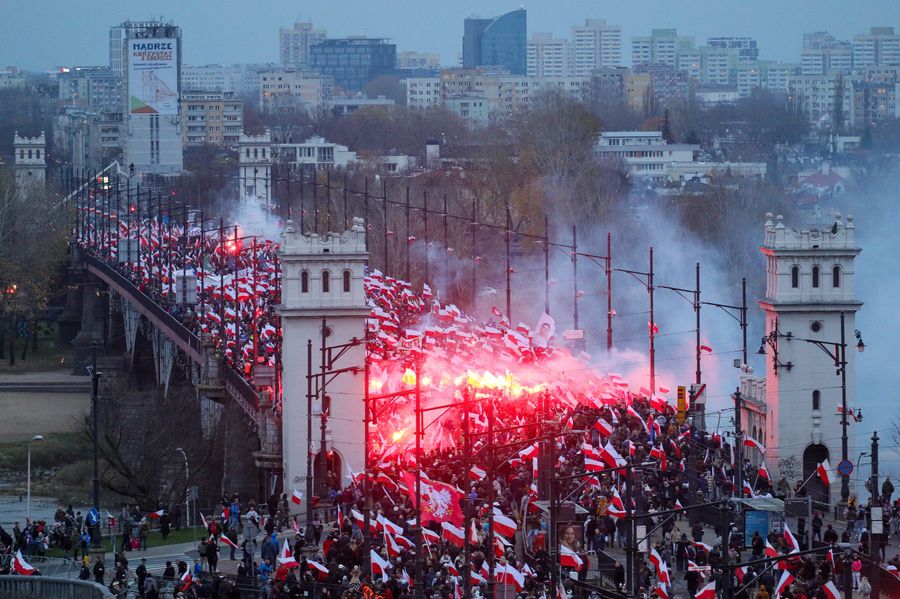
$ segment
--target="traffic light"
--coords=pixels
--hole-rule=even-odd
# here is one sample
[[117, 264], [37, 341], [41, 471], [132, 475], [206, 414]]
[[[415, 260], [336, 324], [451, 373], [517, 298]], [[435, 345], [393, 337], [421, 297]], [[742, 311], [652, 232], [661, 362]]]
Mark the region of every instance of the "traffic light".
[[676, 406], [677, 410], [676, 419], [679, 424], [685, 424], [687, 408], [686, 391], [686, 386], [677, 386], [677, 404]]

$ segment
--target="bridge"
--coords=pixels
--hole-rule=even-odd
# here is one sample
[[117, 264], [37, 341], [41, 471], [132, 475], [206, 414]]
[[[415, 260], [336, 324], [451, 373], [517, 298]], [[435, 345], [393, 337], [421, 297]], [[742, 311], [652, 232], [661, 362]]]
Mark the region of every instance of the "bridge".
[[[259, 345], [262, 324], [255, 318], [242, 318], [241, 308], [251, 303], [238, 279], [242, 265], [260, 266], [255, 242], [240, 237], [235, 226], [225, 227], [220, 218], [214, 232], [194, 212], [177, 205], [161, 195], [117, 182], [113, 188], [102, 175], [68, 179], [62, 204], [71, 219], [69, 286], [66, 310], [59, 320], [69, 325], [75, 353], [75, 371], [82, 374], [96, 348], [108, 348], [124, 340], [125, 363], [133, 365], [139, 334], [151, 346], [155, 380], [165, 396], [176, 373], [195, 388], [204, 413], [212, 415], [206, 426], [213, 425], [224, 406], [233, 405], [240, 409], [257, 440], [252, 462], [259, 471], [260, 488], [243, 487], [250, 495], [264, 497], [280, 492], [282, 462], [279, 405], [274, 356], [263, 357], [259, 350], [241, 353], [241, 341], [249, 335], [254, 346]], [[254, 313], [277, 304], [277, 292], [263, 302], [252, 301]], [[277, 257], [272, 257], [266, 280], [279, 280]], [[232, 291], [236, 295], [232, 305], [227, 300]], [[252, 281], [254, 287], [263, 280], [259, 277]], [[205, 286], [197, 288], [197, 276]]]

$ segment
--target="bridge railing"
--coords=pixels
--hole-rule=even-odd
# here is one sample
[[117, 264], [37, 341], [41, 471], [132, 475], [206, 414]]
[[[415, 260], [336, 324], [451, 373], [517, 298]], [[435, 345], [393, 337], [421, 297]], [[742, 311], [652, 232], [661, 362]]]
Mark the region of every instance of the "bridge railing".
[[0, 576], [0, 597], [14, 597], [18, 599], [34, 599], [51, 597], [55, 599], [107, 599], [113, 597], [112, 593], [102, 585], [91, 582], [79, 580], [71, 580], [41, 576], [8, 576]]
[[138, 303], [159, 323], [164, 325], [176, 337], [173, 341], [182, 341], [178, 344], [186, 349], [197, 358], [202, 357], [204, 349], [200, 338], [190, 330], [174, 316], [136, 287], [132, 281], [103, 260], [90, 254], [84, 253], [82, 259], [87, 265], [99, 271], [116, 286], [124, 290], [134, 289], [136, 293], [129, 293], [132, 299]]

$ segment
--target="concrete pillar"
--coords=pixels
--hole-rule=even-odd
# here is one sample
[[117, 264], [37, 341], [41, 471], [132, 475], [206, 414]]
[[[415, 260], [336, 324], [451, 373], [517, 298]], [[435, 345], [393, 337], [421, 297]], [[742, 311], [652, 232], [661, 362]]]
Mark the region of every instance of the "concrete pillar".
[[99, 346], [103, 346], [103, 315], [99, 312], [102, 302], [99, 301], [98, 294], [100, 288], [98, 284], [88, 280], [81, 286], [82, 296], [81, 328], [72, 341], [74, 352], [73, 374], [87, 375], [85, 367], [91, 359], [92, 348], [95, 343]]

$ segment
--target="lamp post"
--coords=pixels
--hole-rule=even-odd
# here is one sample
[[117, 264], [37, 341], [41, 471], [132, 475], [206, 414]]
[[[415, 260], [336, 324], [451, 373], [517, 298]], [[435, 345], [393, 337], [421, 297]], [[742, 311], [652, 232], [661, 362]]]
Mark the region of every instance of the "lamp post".
[[101, 547], [101, 527], [99, 518], [100, 496], [99, 447], [99, 409], [98, 402], [99, 382], [102, 375], [97, 369], [96, 342], [92, 347], [92, 364], [88, 369], [92, 383], [91, 406], [93, 437], [93, 507], [97, 510], [98, 516], [91, 532], [91, 541], [95, 550]]
[[184, 460], [186, 481], [185, 502], [185, 515], [187, 520], [188, 526], [191, 526], [194, 544], [196, 545], [196, 528], [191, 525], [193, 521], [191, 515], [190, 502], [192, 495], [188, 486], [190, 481], [189, 466], [188, 459], [186, 453], [181, 446], [174, 449], [181, 454]]
[[31, 444], [35, 441], [43, 441], [44, 437], [40, 434], [36, 434], [28, 441], [27, 448], [27, 502], [26, 515], [28, 520], [30, 520], [31, 490]]

